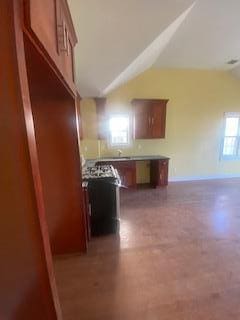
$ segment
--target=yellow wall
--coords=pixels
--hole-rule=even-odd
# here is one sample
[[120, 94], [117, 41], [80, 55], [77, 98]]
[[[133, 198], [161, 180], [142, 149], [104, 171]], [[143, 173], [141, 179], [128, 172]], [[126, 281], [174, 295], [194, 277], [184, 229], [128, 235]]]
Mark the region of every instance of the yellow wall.
[[[140, 140], [133, 141], [130, 147], [123, 149], [123, 155], [147, 155], [160, 154], [170, 157], [170, 178], [176, 179], [225, 175], [240, 175], [240, 161], [223, 161], [219, 159], [220, 153], [220, 145], [222, 136], [223, 116], [224, 112], [233, 112], [240, 111], [240, 82], [227, 72], [219, 71], [177, 70], [161, 70], [151, 69], [112, 92], [107, 98], [107, 112], [131, 111], [130, 101], [134, 98], [163, 98], [168, 99], [166, 129], [166, 139]], [[83, 99], [81, 106], [84, 136], [81, 145], [82, 152], [86, 158], [116, 154], [116, 150], [109, 148], [107, 142], [103, 141], [99, 143], [96, 138], [96, 111], [94, 101], [90, 99]], [[148, 182], [148, 168], [147, 164], [138, 164], [137, 178], [139, 182]]]

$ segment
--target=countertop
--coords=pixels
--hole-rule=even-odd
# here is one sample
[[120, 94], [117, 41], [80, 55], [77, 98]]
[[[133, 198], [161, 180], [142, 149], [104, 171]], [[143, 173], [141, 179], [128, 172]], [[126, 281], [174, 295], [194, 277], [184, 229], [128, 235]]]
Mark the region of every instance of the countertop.
[[132, 156], [110, 157], [112, 156], [99, 158], [91, 159], [87, 159], [86, 161], [87, 165], [99, 162], [108, 162], [131, 161], [140, 161], [159, 160], [169, 160], [170, 158], [165, 156], [157, 155], [148, 155], [144, 156]]

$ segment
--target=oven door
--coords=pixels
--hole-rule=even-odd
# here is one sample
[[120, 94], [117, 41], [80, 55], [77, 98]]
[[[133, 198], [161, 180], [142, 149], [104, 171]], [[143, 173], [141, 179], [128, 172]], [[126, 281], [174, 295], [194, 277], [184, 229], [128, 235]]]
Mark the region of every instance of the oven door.
[[89, 197], [91, 205], [91, 234], [94, 236], [113, 233], [118, 233], [119, 229], [120, 203], [119, 187], [117, 183], [115, 178], [104, 178], [102, 179], [93, 179], [88, 182], [88, 187]]

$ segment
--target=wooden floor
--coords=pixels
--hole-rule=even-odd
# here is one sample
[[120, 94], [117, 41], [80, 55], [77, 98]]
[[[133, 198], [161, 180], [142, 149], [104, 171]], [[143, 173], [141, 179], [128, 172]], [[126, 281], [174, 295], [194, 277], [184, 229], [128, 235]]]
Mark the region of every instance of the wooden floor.
[[177, 183], [170, 184], [168, 188], [155, 190], [145, 189], [123, 192], [121, 199], [121, 232], [119, 237], [110, 236], [92, 240], [88, 255], [57, 259], [55, 265], [59, 292], [63, 310], [64, 320], [198, 320], [240, 320], [240, 179], [225, 180]]

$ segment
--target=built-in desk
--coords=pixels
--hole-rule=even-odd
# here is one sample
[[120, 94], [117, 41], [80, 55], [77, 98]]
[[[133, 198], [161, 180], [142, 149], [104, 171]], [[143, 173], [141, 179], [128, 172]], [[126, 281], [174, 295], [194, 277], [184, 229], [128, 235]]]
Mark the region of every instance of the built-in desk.
[[123, 185], [127, 187], [136, 187], [136, 161], [150, 161], [150, 185], [154, 188], [168, 186], [168, 170], [169, 158], [164, 156], [158, 155], [150, 155], [148, 156], [133, 156], [111, 157], [107, 157], [87, 160], [87, 164], [88, 163], [99, 165], [109, 164], [116, 168], [118, 171]]

